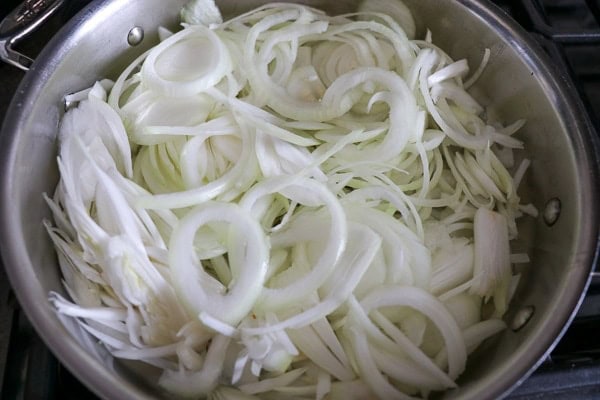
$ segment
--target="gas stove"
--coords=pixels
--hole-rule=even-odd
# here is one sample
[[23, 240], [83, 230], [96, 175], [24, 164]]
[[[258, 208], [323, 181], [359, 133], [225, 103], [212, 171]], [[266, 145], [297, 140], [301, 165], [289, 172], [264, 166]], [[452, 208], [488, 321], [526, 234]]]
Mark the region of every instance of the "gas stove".
[[[526, 29], [537, 42], [544, 48], [556, 65], [572, 79], [600, 139], [600, 0], [498, 0], [494, 2]], [[22, 312], [11, 290], [3, 268], [0, 266], [0, 399], [93, 399], [97, 398], [72, 376], [56, 359], [39, 338]], [[600, 299], [600, 268], [595, 264], [591, 285], [576, 318], [551, 354], [530, 377], [507, 397], [513, 400], [550, 399], [600, 399]], [[35, 56], [54, 32], [89, 0], [72, 1], [28, 40], [20, 50], [31, 56]], [[25, 73], [0, 62], [0, 121], [3, 117], [11, 97]], [[2, 0], [0, 7], [0, 18], [5, 15], [19, 4], [19, 0]]]

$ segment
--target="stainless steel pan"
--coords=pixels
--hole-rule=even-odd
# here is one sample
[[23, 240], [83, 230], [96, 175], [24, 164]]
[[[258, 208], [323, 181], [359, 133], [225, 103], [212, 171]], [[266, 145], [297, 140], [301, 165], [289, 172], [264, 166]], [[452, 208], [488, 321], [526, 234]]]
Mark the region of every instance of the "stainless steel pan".
[[[541, 49], [517, 25], [490, 3], [474, 1], [411, 0], [406, 2], [413, 11], [423, 33], [425, 24], [432, 31], [434, 40], [455, 59], [466, 57], [472, 65], [477, 65], [485, 47], [491, 48], [491, 61], [476, 88], [478, 97], [507, 122], [524, 117], [528, 122], [521, 134], [532, 162], [527, 195], [542, 213], [535, 221], [522, 228], [521, 246], [529, 252], [533, 263], [523, 271], [524, 277], [506, 319], [512, 327], [487, 344], [470, 359], [466, 373], [459, 379], [460, 389], [445, 394], [444, 398], [476, 399], [499, 398], [525, 379], [550, 350], [566, 328], [578, 306], [587, 285], [597, 246], [600, 212], [597, 152], [590, 126], [567, 78], [556, 72]], [[100, 77], [112, 77], [132, 59], [157, 41], [156, 27], [160, 25], [175, 28], [179, 9], [186, 0], [107, 0], [93, 2], [57, 34], [33, 63], [14, 98], [3, 125], [0, 141], [0, 226], [2, 259], [15, 292], [26, 314], [49, 347], [68, 368], [92, 390], [107, 399], [168, 398], [156, 385], [156, 371], [115, 360], [71, 321], [59, 319], [46, 300], [49, 290], [63, 292], [54, 254], [41, 221], [50, 216], [41, 194], [52, 191], [57, 181], [57, 169], [55, 164], [57, 124], [63, 111], [63, 95], [89, 86]], [[18, 63], [29, 62], [12, 51], [12, 44], [22, 37], [32, 22], [0, 32], [0, 54]], [[356, 1], [309, 0], [309, 4], [335, 12], [352, 11]], [[219, 4], [226, 14], [233, 15], [256, 6], [258, 1], [221, 0]], [[545, 219], [543, 210], [558, 206], [560, 210], [557, 220]], [[32, 4], [58, 3], [39, 0]]]

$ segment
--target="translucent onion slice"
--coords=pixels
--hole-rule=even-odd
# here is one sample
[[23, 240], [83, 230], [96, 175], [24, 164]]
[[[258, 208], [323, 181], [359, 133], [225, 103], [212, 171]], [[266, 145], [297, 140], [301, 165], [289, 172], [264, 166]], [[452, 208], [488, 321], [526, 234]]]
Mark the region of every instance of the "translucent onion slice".
[[168, 97], [186, 97], [201, 93], [207, 89], [216, 85], [226, 75], [230, 72], [232, 67], [227, 48], [215, 33], [207, 27], [200, 25], [194, 25], [172, 35], [152, 49], [146, 58], [142, 66], [141, 74], [145, 84], [150, 89]]
[[445, 341], [449, 354], [449, 369], [448, 373], [451, 378], [456, 379], [463, 371], [465, 367], [467, 354], [464, 340], [460, 330], [455, 320], [442, 303], [433, 296], [425, 291], [415, 287], [399, 286], [393, 286], [374, 291], [361, 300], [361, 304], [367, 314], [376, 309], [381, 307], [392, 306], [407, 306], [415, 309], [430, 318], [433, 323], [437, 326]]
[[[262, 310], [274, 310], [287, 307], [303, 299], [307, 294], [312, 292], [322, 285], [334, 269], [346, 246], [348, 232], [345, 214], [337, 198], [328, 189], [325, 185], [312, 179], [295, 176], [281, 176], [263, 181], [255, 186], [241, 199], [240, 204], [249, 214], [256, 215], [253, 209], [258, 201], [265, 196], [279, 192], [302, 204], [313, 206], [325, 205], [329, 213], [330, 225], [327, 242], [321, 255], [312, 267], [311, 271], [302, 278], [291, 284], [281, 288], [264, 288], [258, 306]], [[298, 234], [288, 236], [292, 238]]]
[[[254, 218], [237, 205], [230, 203], [207, 202], [196, 207], [186, 215], [172, 233], [169, 249], [169, 262], [172, 273], [173, 283], [180, 298], [192, 314], [197, 315], [203, 312], [234, 326], [247, 315], [260, 295], [268, 266], [269, 245], [260, 225]], [[231, 269], [239, 273], [232, 279], [233, 284], [226, 288], [203, 270], [201, 264], [194, 252], [194, 235], [201, 226], [212, 222], [228, 222], [238, 243], [228, 243], [228, 247], [235, 246], [242, 248], [241, 264]]]

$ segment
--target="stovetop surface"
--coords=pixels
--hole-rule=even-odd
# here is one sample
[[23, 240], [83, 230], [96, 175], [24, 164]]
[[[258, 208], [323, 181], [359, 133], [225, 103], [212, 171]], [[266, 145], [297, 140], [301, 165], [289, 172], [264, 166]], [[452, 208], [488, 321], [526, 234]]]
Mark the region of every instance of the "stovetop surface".
[[[524, 27], [542, 46], [558, 66], [568, 73], [579, 93], [598, 135], [600, 135], [600, 0], [497, 0], [493, 1]], [[50, 353], [22, 313], [10, 289], [4, 269], [0, 267], [0, 399], [92, 399], [97, 398], [73, 377]], [[585, 399], [600, 399], [600, 288], [600, 279], [594, 278], [585, 299], [574, 321], [552, 353], [533, 374], [507, 398], [517, 400], [550, 399], [566, 400]], [[21, 47], [22, 52], [34, 56], [42, 47], [46, 40], [88, 0], [78, 0], [65, 8]], [[2, 119], [24, 73], [0, 62], [0, 120]], [[2, 0], [0, 7], [0, 18], [19, 4], [20, 0]]]

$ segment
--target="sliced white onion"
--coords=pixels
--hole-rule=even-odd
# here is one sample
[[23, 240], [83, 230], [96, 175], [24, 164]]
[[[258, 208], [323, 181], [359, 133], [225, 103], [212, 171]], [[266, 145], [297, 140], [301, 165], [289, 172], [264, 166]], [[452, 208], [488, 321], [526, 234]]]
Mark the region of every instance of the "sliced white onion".
[[[268, 266], [269, 244], [258, 222], [239, 206], [228, 203], [207, 202], [195, 208], [182, 219], [172, 234], [169, 251], [169, 261], [175, 287], [181, 300], [194, 315], [204, 312], [229, 324], [234, 325], [247, 315], [260, 295]], [[234, 269], [240, 273], [233, 280], [233, 285], [226, 288], [219, 283], [202, 269], [201, 262], [195, 255], [193, 244], [195, 233], [200, 227], [211, 222], [227, 222], [235, 233], [234, 237], [243, 242], [243, 253], [242, 264]]]
[[[143, 63], [141, 72], [142, 78], [147, 86], [152, 90], [169, 97], [186, 97], [201, 93], [207, 89], [216, 85], [232, 68], [231, 61], [227, 48], [213, 31], [201, 25], [193, 25], [169, 37], [151, 50]], [[194, 56], [202, 53], [202, 57]]]

